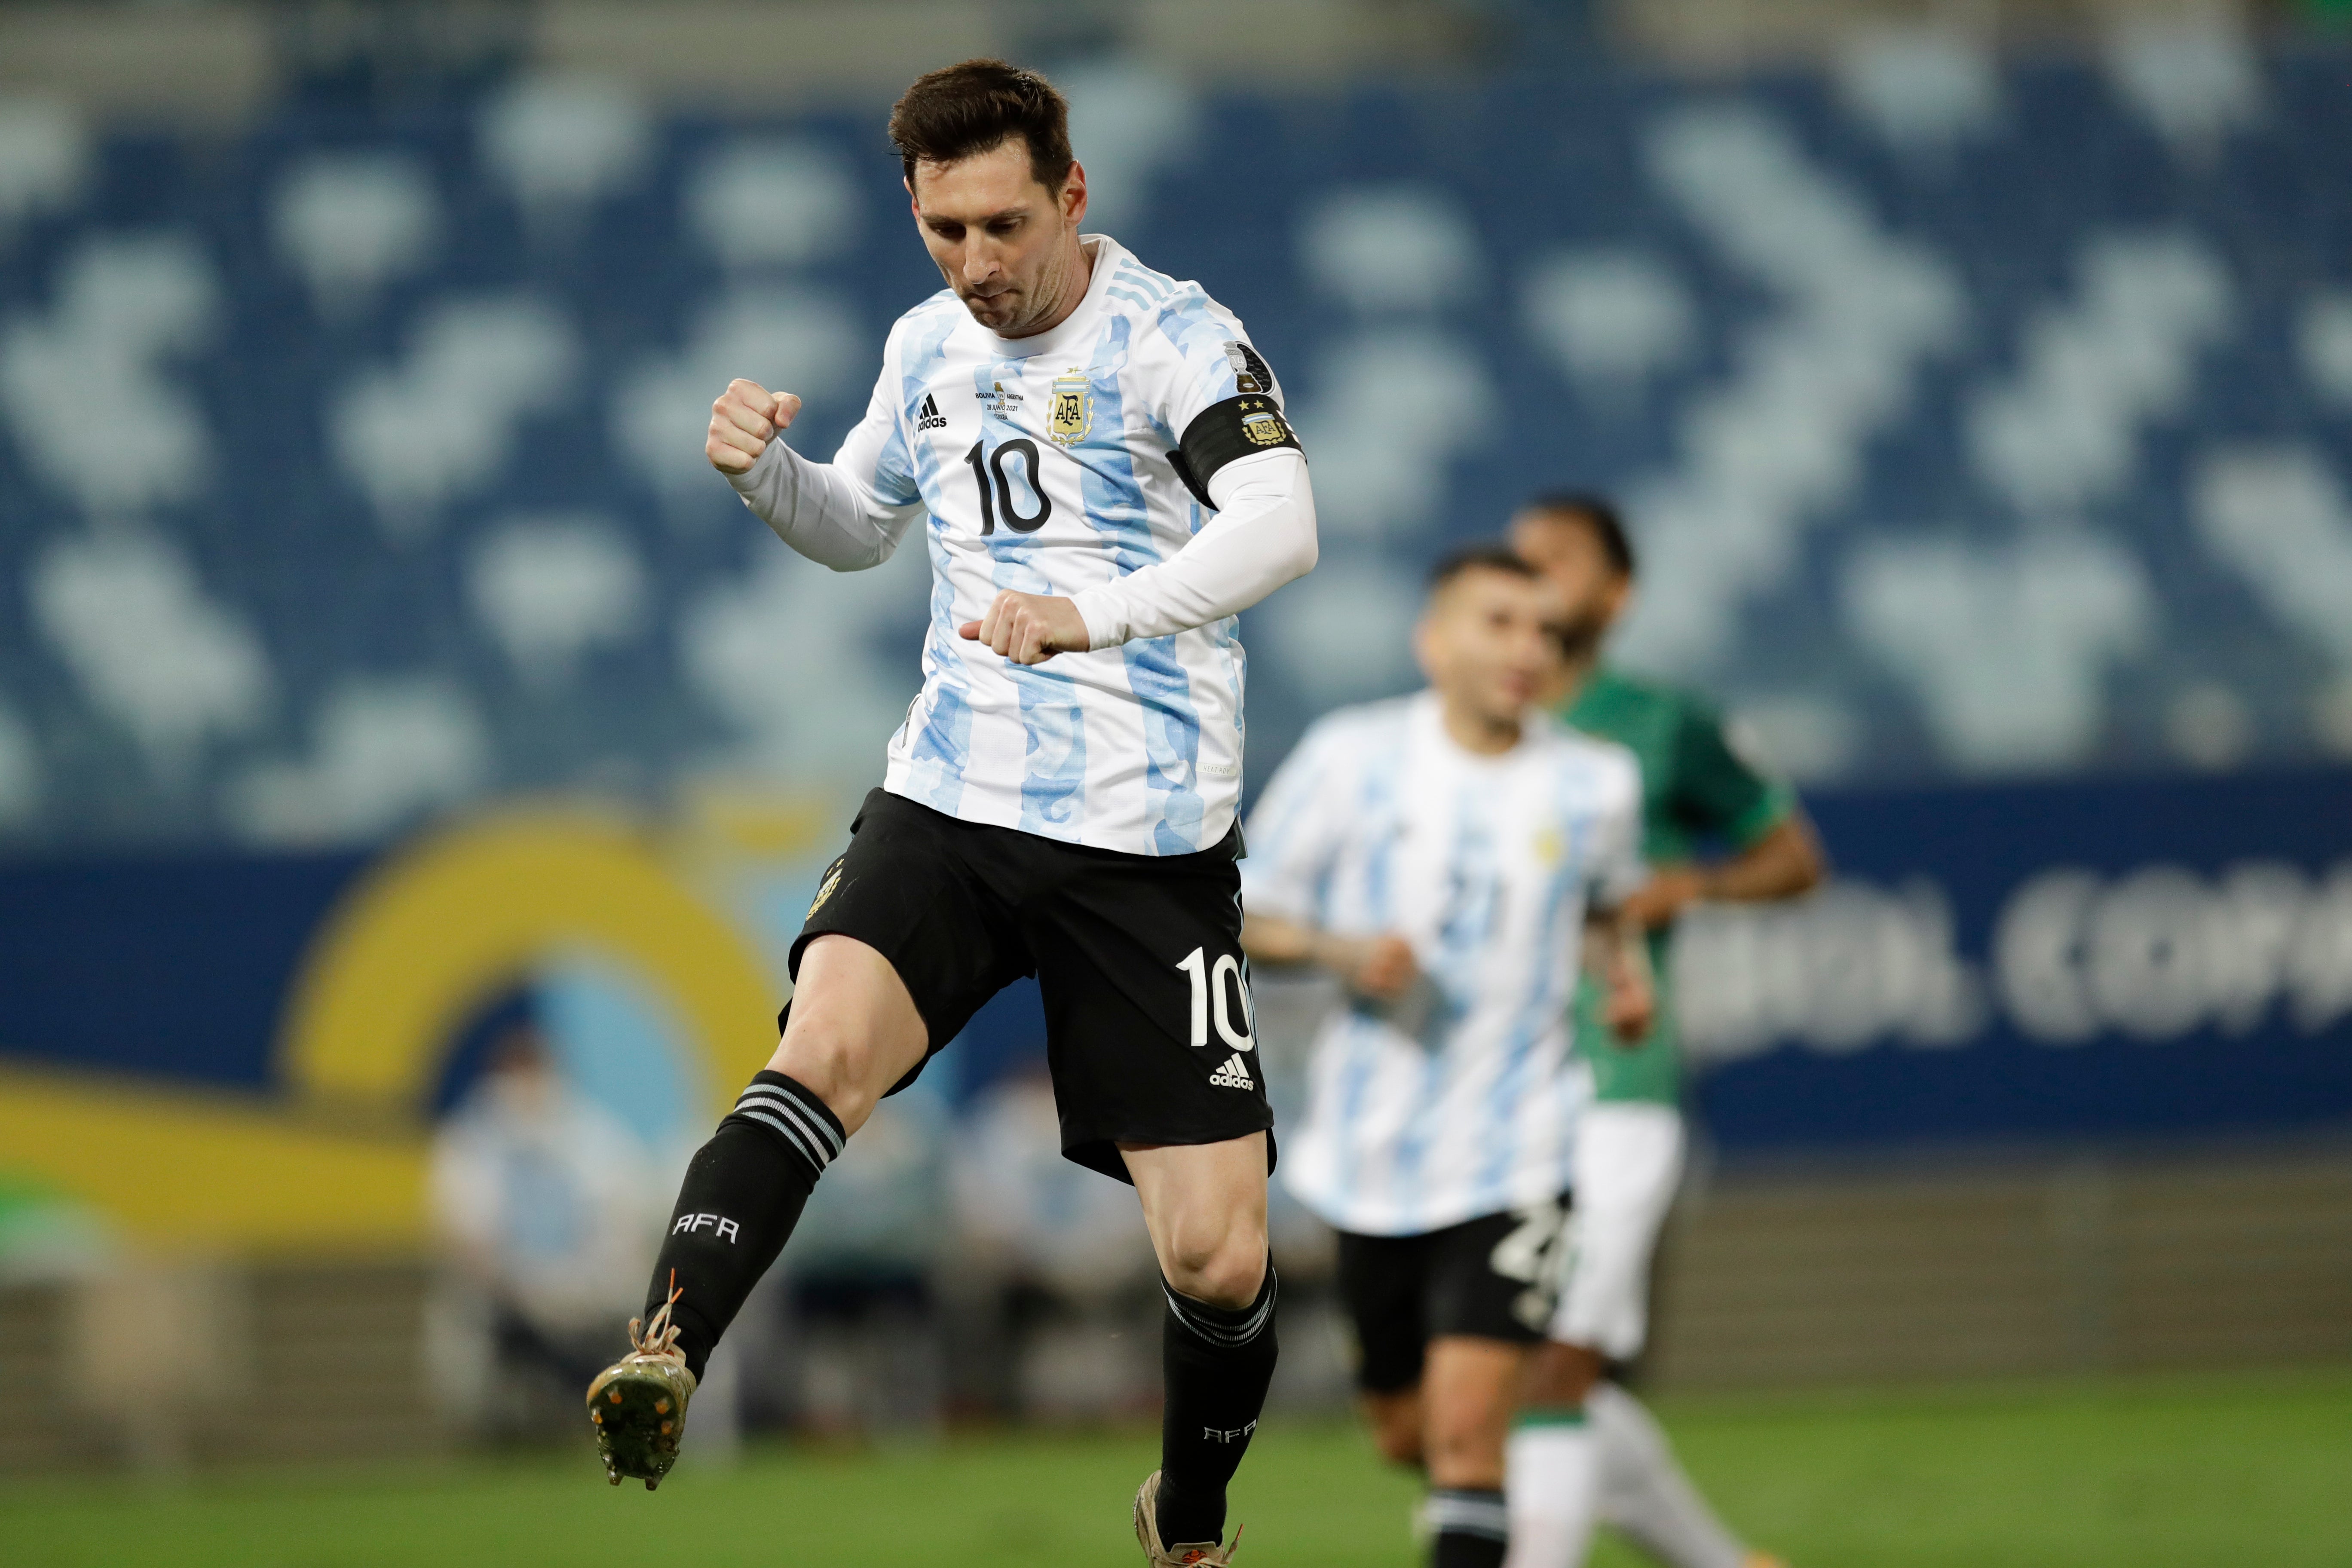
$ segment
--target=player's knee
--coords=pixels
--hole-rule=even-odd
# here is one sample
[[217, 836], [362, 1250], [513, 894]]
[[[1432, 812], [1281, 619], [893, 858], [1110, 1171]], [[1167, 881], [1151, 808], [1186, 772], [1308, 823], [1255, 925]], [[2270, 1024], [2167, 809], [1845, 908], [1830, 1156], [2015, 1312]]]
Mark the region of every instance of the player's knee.
[[1442, 1404], [1430, 1411], [1424, 1440], [1427, 1464], [1435, 1483], [1447, 1486], [1484, 1486], [1499, 1484], [1503, 1469], [1504, 1449], [1507, 1436], [1508, 1410], [1504, 1405], [1449, 1408]]
[[845, 1131], [855, 1131], [870, 1116], [884, 1086], [869, 1085], [871, 1049], [866, 1041], [843, 1020], [814, 1010], [793, 1013], [769, 1064], [771, 1069], [789, 1077], [816, 1095], [841, 1121]]
[[1171, 1240], [1166, 1259], [1171, 1287], [1184, 1295], [1213, 1305], [1231, 1308], [1245, 1306], [1256, 1299], [1269, 1264], [1265, 1235], [1262, 1226], [1238, 1222], [1220, 1227], [1183, 1227]]

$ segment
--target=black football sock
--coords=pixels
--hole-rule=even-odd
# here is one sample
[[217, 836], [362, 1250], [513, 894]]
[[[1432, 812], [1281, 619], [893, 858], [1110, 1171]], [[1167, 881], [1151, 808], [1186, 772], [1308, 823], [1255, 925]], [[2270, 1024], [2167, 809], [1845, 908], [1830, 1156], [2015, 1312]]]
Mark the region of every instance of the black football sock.
[[713, 1348], [754, 1287], [781, 1253], [823, 1171], [840, 1152], [845, 1137], [840, 1123], [816, 1095], [785, 1075], [762, 1069], [690, 1163], [655, 1268], [645, 1312], [648, 1319], [677, 1288], [672, 1320], [681, 1330], [678, 1345], [698, 1380]]
[[1169, 1308], [1163, 1322], [1163, 1367], [1166, 1385], [1161, 1478], [1156, 1513], [1162, 1541], [1166, 1544], [1221, 1542], [1225, 1512], [1225, 1489], [1246, 1450], [1263, 1408], [1278, 1352], [1274, 1322], [1277, 1284], [1271, 1260], [1255, 1300], [1241, 1309], [1220, 1308], [1181, 1295], [1162, 1283]]
[[1502, 1568], [1508, 1543], [1508, 1523], [1504, 1492], [1497, 1490], [1443, 1488], [1429, 1494], [1427, 1518], [1433, 1533], [1429, 1560], [1432, 1568]]

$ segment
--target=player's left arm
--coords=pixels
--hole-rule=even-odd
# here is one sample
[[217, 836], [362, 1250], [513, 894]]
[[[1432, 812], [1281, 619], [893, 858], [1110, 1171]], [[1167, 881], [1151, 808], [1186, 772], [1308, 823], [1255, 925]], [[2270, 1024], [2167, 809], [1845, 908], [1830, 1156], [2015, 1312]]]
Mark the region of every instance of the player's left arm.
[[1768, 777], [1737, 753], [1712, 714], [1696, 710], [1686, 716], [1678, 739], [1676, 809], [1696, 827], [1726, 837], [1737, 847], [1729, 856], [1709, 863], [1685, 863], [1659, 868], [1648, 886], [1632, 900], [1633, 912], [1653, 929], [1671, 923], [1693, 902], [1775, 901], [1795, 897], [1817, 886], [1827, 875], [1827, 859], [1810, 819], [1788, 785]]
[[[1251, 452], [1219, 466], [1203, 482], [1216, 516], [1169, 559], [1076, 595], [1076, 601], [1094, 648], [1167, 636], [1236, 615], [1313, 569], [1318, 556], [1316, 513], [1306, 459], [1295, 445]], [[1213, 408], [1203, 419], [1223, 417]]]
[[1312, 491], [1302, 453], [1278, 447], [1244, 457], [1219, 468], [1205, 486], [1217, 510], [1215, 517], [1169, 559], [1069, 597], [1000, 592], [982, 619], [961, 626], [963, 637], [982, 641], [1013, 662], [1036, 665], [1055, 653], [1116, 647], [1130, 640], [1168, 636], [1237, 614], [1313, 568], [1318, 551]]
[[1244, 952], [1254, 963], [1274, 966], [1317, 966], [1330, 972], [1360, 994], [1389, 1002], [1402, 997], [1419, 979], [1420, 970], [1410, 942], [1400, 932], [1341, 933], [1325, 929], [1328, 878], [1349, 827], [1359, 760], [1344, 731], [1345, 715], [1312, 725], [1275, 773], [1247, 824], [1251, 854], [1241, 862], [1244, 914], [1241, 937]]

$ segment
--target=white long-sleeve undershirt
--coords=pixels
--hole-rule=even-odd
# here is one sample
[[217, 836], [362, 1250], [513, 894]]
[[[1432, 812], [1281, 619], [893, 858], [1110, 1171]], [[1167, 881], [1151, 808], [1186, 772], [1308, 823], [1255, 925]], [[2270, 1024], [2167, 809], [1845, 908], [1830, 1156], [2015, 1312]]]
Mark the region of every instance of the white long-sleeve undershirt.
[[793, 451], [782, 439], [772, 439], [749, 470], [727, 478], [748, 508], [798, 553], [838, 572], [865, 570], [880, 564], [893, 553], [910, 521], [924, 510], [920, 504], [893, 508], [870, 496], [836, 465], [812, 461]]
[[1234, 460], [1215, 472], [1207, 485], [1217, 514], [1169, 559], [1074, 595], [1095, 650], [1171, 635], [1238, 614], [1312, 569], [1318, 556], [1315, 510], [1306, 460], [1296, 448], [1277, 448]]
[[[1318, 557], [1316, 518], [1307, 465], [1300, 452], [1286, 447], [1241, 458], [1220, 468], [1207, 486], [1217, 514], [1169, 559], [1074, 595], [1095, 650], [1174, 634], [1239, 613], [1313, 568]], [[889, 507], [873, 499], [835, 465], [812, 462], [774, 439], [747, 472], [729, 479], [748, 507], [797, 552], [837, 571], [861, 570], [879, 564], [893, 552], [921, 506]]]

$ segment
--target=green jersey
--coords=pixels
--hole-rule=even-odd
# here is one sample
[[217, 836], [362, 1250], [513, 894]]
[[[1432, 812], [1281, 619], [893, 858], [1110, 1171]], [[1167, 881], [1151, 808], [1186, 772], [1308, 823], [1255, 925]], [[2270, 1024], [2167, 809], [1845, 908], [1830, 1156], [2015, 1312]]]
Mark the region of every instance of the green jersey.
[[[1591, 673], [1560, 715], [1571, 727], [1628, 746], [1640, 763], [1643, 780], [1644, 858], [1655, 866], [1688, 861], [1704, 841], [1721, 841], [1744, 850], [1784, 819], [1795, 803], [1787, 785], [1768, 778], [1735, 752], [1712, 706], [1695, 695], [1633, 679], [1602, 666]], [[1651, 952], [1658, 984], [1656, 1025], [1647, 1039], [1633, 1047], [1617, 1042], [1601, 1017], [1601, 989], [1587, 977], [1577, 1001], [1576, 1043], [1593, 1066], [1598, 1100], [1679, 1103], [1681, 1086], [1680, 1045], [1668, 981], [1671, 930], [1652, 933]]]

